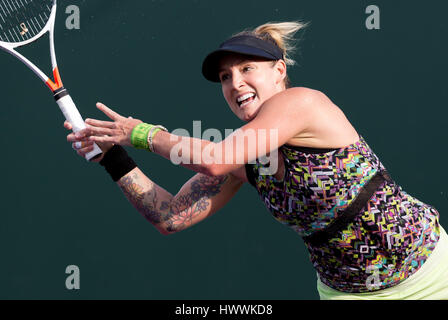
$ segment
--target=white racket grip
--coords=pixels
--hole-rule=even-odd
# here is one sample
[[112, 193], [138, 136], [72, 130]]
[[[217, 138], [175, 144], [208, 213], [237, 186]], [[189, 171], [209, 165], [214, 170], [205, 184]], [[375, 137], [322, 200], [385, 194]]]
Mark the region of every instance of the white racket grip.
[[[67, 121], [71, 124], [73, 128], [73, 132], [78, 132], [86, 128], [85, 122], [84, 121], [72, 99], [69, 95], [66, 95], [56, 101], [65, 117]], [[102, 151], [95, 142], [94, 146], [94, 150], [85, 155], [86, 161], [90, 161], [94, 158], [102, 154]]]

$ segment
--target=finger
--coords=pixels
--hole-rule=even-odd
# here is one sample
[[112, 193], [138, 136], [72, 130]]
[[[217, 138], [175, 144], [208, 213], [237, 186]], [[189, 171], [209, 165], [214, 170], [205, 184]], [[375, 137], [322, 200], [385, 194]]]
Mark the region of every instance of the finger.
[[82, 147], [82, 143], [80, 142], [73, 142], [72, 144], [72, 148], [77, 151], [78, 150]]
[[115, 112], [109, 108], [105, 105], [99, 102], [98, 102], [96, 106], [97, 106], [98, 110], [99, 109], [104, 113], [111, 119], [114, 120], [118, 120], [123, 118], [121, 115]]
[[77, 138], [75, 134], [74, 133], [70, 133], [72, 134], [67, 135], [67, 141], [70, 142], [85, 142], [89, 141], [88, 138], [88, 137]]
[[86, 119], [85, 123], [91, 126], [106, 128], [113, 129], [116, 127], [114, 122], [106, 121], [102, 121], [94, 119]]
[[82, 133], [81, 131], [79, 136], [80, 136], [88, 138], [92, 136], [101, 136], [105, 135], [114, 136], [115, 134], [114, 130], [112, 129], [96, 127], [92, 127], [88, 126]]
[[116, 137], [106, 136], [91, 136], [90, 138], [89, 136], [89, 141], [95, 142], [98, 143], [105, 143], [120, 144], [117, 138]]
[[80, 141], [72, 143], [72, 148], [75, 150], [81, 150], [85, 148], [93, 146], [94, 143], [90, 141]]
[[67, 121], [64, 122], [64, 127], [69, 130], [73, 129], [72, 128], [72, 125]]
[[86, 128], [75, 133], [74, 133], [76, 138], [79, 139], [81, 139], [89, 136], [90, 134], [90, 128], [92, 127], [86, 127]]
[[74, 150], [78, 150], [81, 149], [82, 145], [82, 142], [74, 142], [73, 144], [72, 142], [72, 147]]
[[82, 140], [77, 138], [76, 137], [74, 133], [69, 133], [71, 134], [67, 135], [67, 141], [70, 142], [77, 142]]
[[95, 135], [105, 135], [105, 134], [109, 135], [113, 135], [113, 131], [112, 129], [100, 128], [90, 126], [86, 126], [86, 128], [75, 133], [75, 137], [80, 141], [83, 139], [86, 139], [86, 141], [88, 137]]
[[87, 147], [77, 150], [77, 154], [85, 158], [86, 155], [90, 152], [94, 150], [94, 147], [92, 146], [88, 146], [90, 147]]

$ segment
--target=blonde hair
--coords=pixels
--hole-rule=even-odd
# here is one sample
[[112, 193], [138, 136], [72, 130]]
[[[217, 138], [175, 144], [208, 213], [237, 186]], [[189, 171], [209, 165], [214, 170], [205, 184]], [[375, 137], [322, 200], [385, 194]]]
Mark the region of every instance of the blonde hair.
[[[268, 22], [252, 30], [245, 30], [233, 36], [247, 35], [251, 35], [266, 41], [269, 41], [277, 45], [283, 52], [285, 64], [288, 66], [292, 66], [296, 64], [296, 61], [292, 59], [293, 54], [295, 53], [297, 49], [296, 45], [297, 41], [294, 37], [298, 31], [302, 30], [310, 24], [299, 21], [292, 21], [290, 22]], [[287, 88], [291, 85], [288, 77], [286, 77], [285, 84]]]

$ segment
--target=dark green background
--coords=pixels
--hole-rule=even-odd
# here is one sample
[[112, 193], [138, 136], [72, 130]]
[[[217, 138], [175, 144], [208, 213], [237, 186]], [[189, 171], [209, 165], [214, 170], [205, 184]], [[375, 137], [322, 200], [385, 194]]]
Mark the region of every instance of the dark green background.
[[[299, 53], [295, 57], [300, 65], [289, 70], [293, 84], [322, 90], [341, 108], [358, 131], [362, 134], [403, 189], [422, 201], [433, 205], [440, 211], [442, 224], [448, 226], [447, 151], [447, 22], [448, 3], [441, 1], [348, 1], [344, 0], [312, 1], [235, 1], [178, 0], [174, 1], [112, 0], [60, 1], [56, 37], [57, 53], [63, 80], [84, 116], [105, 119], [93, 105], [100, 100], [124, 115], [164, 125], [170, 129], [184, 128], [192, 132], [192, 120], [202, 120], [202, 128], [235, 129], [242, 124], [226, 106], [219, 86], [205, 81], [199, 73], [203, 57], [230, 34], [271, 21], [305, 20], [312, 23], [302, 36]], [[48, 91], [29, 70], [3, 51], [0, 55], [1, 77], [0, 139], [1, 144], [0, 299], [317, 299], [316, 278], [302, 241], [294, 232], [276, 222], [265, 208], [254, 190], [247, 184], [227, 206], [214, 216], [187, 231], [167, 237], [162, 236], [135, 211], [99, 165], [87, 163], [77, 156], [67, 142], [62, 116]], [[194, 173], [148, 153], [129, 150], [144, 172], [158, 184], [175, 194]], [[65, 288], [65, 268], [73, 263], [81, 269], [81, 290], [71, 292]], [[367, 30], [365, 8], [371, 4], [379, 5], [381, 12], [381, 30]], [[81, 30], [67, 30], [65, 8], [71, 4], [77, 4], [81, 11]], [[23, 51], [29, 55], [47, 58], [47, 39]], [[39, 63], [47, 71], [49, 60], [40, 58]]]

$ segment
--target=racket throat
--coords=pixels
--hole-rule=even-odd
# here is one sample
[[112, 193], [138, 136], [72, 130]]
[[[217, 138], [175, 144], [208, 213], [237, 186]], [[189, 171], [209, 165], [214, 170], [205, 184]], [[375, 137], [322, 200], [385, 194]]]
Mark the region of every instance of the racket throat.
[[47, 80], [46, 83], [49, 88], [55, 93], [58, 90], [64, 87], [63, 86], [63, 85], [58, 68], [57, 66], [53, 71], [54, 81], [50, 79]]

